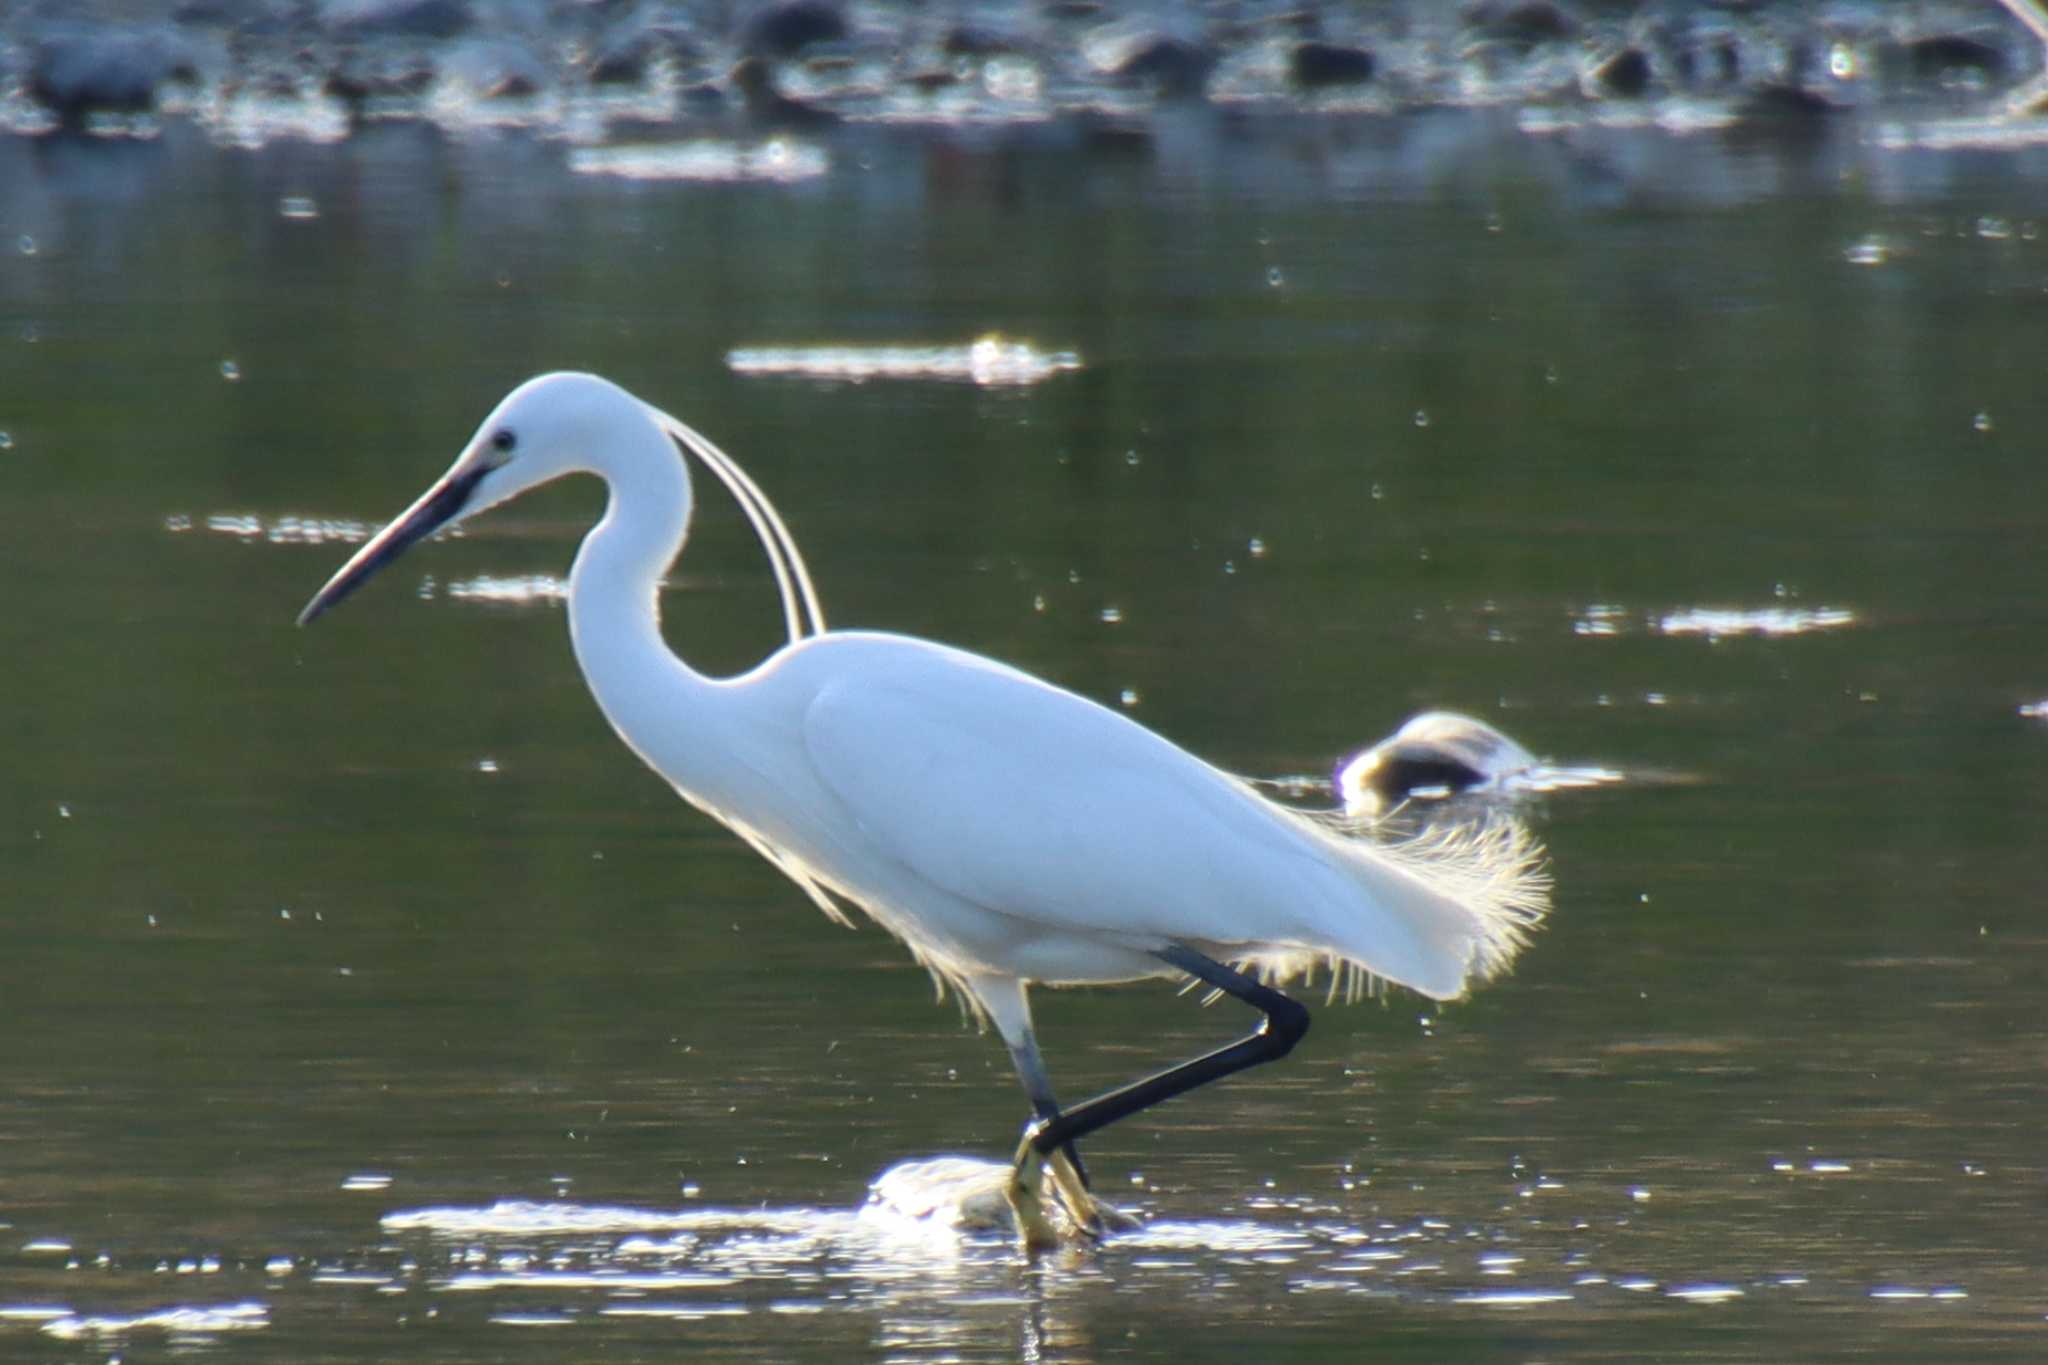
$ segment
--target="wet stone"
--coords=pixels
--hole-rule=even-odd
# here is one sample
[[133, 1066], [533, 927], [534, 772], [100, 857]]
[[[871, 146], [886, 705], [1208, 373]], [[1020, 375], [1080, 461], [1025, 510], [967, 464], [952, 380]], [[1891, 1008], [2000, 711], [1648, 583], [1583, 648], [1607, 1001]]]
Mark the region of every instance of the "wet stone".
[[1562, 41], [1573, 37], [1581, 28], [1578, 19], [1562, 7], [1542, 0], [1531, 0], [1527, 3], [1479, 3], [1468, 6], [1463, 14], [1467, 28], [1475, 39], [1507, 44], [1525, 53], [1545, 43]]
[[1216, 51], [1208, 45], [1170, 35], [1158, 34], [1137, 37], [1125, 43], [1108, 67], [1109, 74], [1124, 83], [1147, 86], [1162, 98], [1190, 98], [1202, 95], [1219, 59]]
[[586, 72], [589, 79], [595, 84], [635, 84], [645, 80], [651, 63], [658, 54], [659, 46], [651, 31], [643, 29], [609, 36], [600, 44], [590, 60]]
[[2003, 75], [2007, 66], [2007, 53], [1993, 44], [1967, 35], [1950, 33], [1930, 35], [1911, 40], [1901, 45], [1901, 52], [1914, 76], [1923, 80], [1939, 80], [1966, 73], [1989, 79]]
[[443, 68], [443, 76], [458, 83], [479, 99], [527, 98], [538, 94], [548, 83], [548, 73], [537, 56], [521, 44], [511, 40], [478, 40], [466, 41], [451, 51]]
[[413, 101], [423, 96], [437, 78], [436, 68], [425, 58], [408, 52], [367, 53], [353, 52], [344, 55], [322, 82], [322, 92], [357, 108], [374, 101], [400, 102]]
[[383, 34], [446, 38], [468, 30], [475, 18], [468, 0], [330, 0], [322, 9], [321, 18], [326, 27], [345, 36]]
[[1376, 72], [1376, 61], [1372, 52], [1365, 48], [1318, 41], [1304, 41], [1294, 46], [1289, 57], [1289, 80], [1300, 89], [1315, 89], [1362, 84], [1372, 80]]
[[68, 26], [47, 31], [32, 45], [27, 82], [30, 95], [69, 121], [95, 112], [142, 113], [154, 108], [161, 83], [174, 77], [193, 79], [196, 75], [189, 58], [170, 35], [152, 31], [111, 27]]
[[1026, 50], [1027, 44], [1012, 35], [990, 28], [962, 22], [948, 27], [939, 41], [939, 51], [950, 57], [980, 58], [1003, 55]]
[[1647, 92], [1651, 79], [1651, 65], [1648, 55], [1639, 47], [1632, 46], [1624, 48], [1597, 64], [1591, 74], [1596, 88], [1601, 92], [1626, 98], [1639, 98]]
[[752, 54], [779, 57], [795, 56], [811, 45], [843, 41], [849, 35], [850, 29], [844, 14], [837, 6], [810, 0], [793, 0], [789, 3], [769, 5], [759, 10], [747, 21], [740, 36], [742, 50]]

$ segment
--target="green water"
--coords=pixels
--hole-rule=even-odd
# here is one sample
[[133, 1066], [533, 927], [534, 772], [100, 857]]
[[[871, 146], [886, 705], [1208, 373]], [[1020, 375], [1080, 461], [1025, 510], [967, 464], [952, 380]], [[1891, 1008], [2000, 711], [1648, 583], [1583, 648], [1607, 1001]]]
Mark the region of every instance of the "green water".
[[[843, 135], [823, 176], [793, 184], [653, 184], [572, 175], [557, 143], [384, 125], [338, 145], [219, 151], [174, 121], [155, 142], [0, 140], [0, 696], [7, 716], [0, 800], [0, 1355], [334, 1359], [1035, 1359], [2037, 1358], [2048, 1323], [2041, 860], [2048, 686], [2041, 358], [2048, 164], [2040, 152], [1889, 149], [1855, 126], [1795, 144], [1636, 132], [1534, 138], [1483, 114], [1239, 126], [1189, 115], [1142, 153], [1092, 154], [1055, 132]], [[311, 632], [292, 616], [350, 549], [290, 518], [380, 524], [437, 474], [504, 389], [555, 366], [600, 370], [696, 424], [744, 461], [793, 523], [836, 623], [921, 633], [1001, 657], [1112, 703], [1234, 771], [1315, 774], [1424, 706], [1472, 710], [1547, 756], [1626, 770], [1621, 787], [1552, 796], [1531, 813], [1555, 860], [1557, 913], [1511, 978], [1450, 1009], [1407, 996], [1325, 1011], [1295, 1057], [1097, 1136], [1097, 1179], [1155, 1227], [1093, 1255], [1028, 1266], [1000, 1241], [906, 1247], [852, 1217], [874, 1173], [910, 1155], [1007, 1150], [1025, 1111], [998, 1041], [974, 1034], [886, 934], [835, 928], [739, 842], [684, 807], [612, 738], [580, 683], [557, 604], [479, 601], [477, 579], [564, 573], [596, 489], [552, 489], [407, 558]], [[1064, 1093], [1081, 1095], [1219, 1042], [1244, 1022], [1158, 985], [1040, 995], [1041, 1042]], [[665, 602], [671, 642], [704, 668], [741, 668], [779, 638], [770, 582], [736, 514], [710, 497]], [[724, 359], [742, 346], [962, 345], [994, 330], [1082, 360], [1037, 386], [742, 377]], [[401, 1216], [555, 1202], [590, 1225]], [[1712, 609], [1806, 630], [1702, 635], [1684, 614]], [[151, 1327], [138, 1314], [238, 1306], [241, 1316]]]

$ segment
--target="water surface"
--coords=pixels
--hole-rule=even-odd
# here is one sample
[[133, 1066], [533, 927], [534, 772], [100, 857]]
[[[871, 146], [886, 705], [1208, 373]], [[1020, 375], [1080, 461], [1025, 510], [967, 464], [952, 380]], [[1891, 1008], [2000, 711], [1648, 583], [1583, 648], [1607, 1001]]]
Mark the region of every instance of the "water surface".
[[[1065, 128], [842, 131], [821, 174], [758, 183], [579, 174], [566, 147], [525, 133], [377, 123], [344, 142], [221, 149], [175, 118], [152, 140], [0, 138], [0, 491], [8, 782], [1, 783], [0, 1350], [47, 1359], [155, 1354], [424, 1358], [1059, 1359], [2038, 1357], [2044, 1293], [2041, 866], [2044, 614], [2040, 333], [2048, 163], [2039, 148], [1948, 149], [1863, 121], [1795, 139], [1584, 126], [1528, 131], [1506, 112], [1243, 122], [1203, 109], [1162, 113], [1145, 147], [1094, 148]], [[739, 455], [792, 521], [837, 624], [908, 630], [988, 652], [1107, 701], [1237, 772], [1314, 774], [1428, 706], [1470, 710], [1549, 759], [1659, 777], [1549, 796], [1530, 811], [1555, 858], [1557, 913], [1511, 978], [1452, 1008], [1405, 996], [1326, 1010], [1295, 1057], [1094, 1138], [1097, 1178], [1153, 1225], [1094, 1254], [1025, 1264], [1002, 1239], [905, 1239], [857, 1216], [870, 1177], [905, 1156], [1008, 1151], [1024, 1111], [998, 1042], [974, 1033], [884, 933], [836, 929], [739, 843], [683, 807], [605, 731], [568, 654], [556, 585], [597, 502], [591, 486], [551, 490], [412, 555], [312, 632], [291, 619], [361, 534], [406, 503], [519, 378], [571, 365], [611, 374]], [[1063, 1091], [1080, 1095], [1215, 1044], [1245, 1022], [1157, 984], [1039, 995], [1040, 1036]], [[781, 632], [763, 564], [734, 512], [710, 494], [665, 603], [672, 642], [704, 668], [750, 664]], [[987, 336], [1075, 360], [1024, 384], [950, 374], [751, 372], [735, 354], [966, 353]]]

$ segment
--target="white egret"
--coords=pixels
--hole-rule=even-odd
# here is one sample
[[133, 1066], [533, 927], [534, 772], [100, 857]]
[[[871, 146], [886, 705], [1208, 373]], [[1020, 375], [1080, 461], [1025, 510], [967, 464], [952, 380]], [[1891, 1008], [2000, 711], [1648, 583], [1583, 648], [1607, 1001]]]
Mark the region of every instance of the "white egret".
[[[1445, 1000], [1506, 969], [1549, 903], [1539, 846], [1507, 822], [1422, 843], [1379, 845], [1340, 820], [1285, 808], [1117, 712], [984, 657], [899, 634], [825, 630], [808, 572], [775, 508], [727, 455], [684, 424], [597, 376], [559, 372], [525, 382], [499, 403], [441, 479], [356, 553], [310, 601], [299, 620], [309, 623], [417, 540], [566, 474], [594, 473], [609, 485], [607, 510], [575, 554], [567, 606], [573, 649], [599, 706], [623, 741], [691, 803], [735, 830], [843, 924], [849, 904], [875, 919], [999, 1030], [1039, 1119], [1027, 1128], [1008, 1189], [1028, 1244], [1053, 1237], [1040, 1196], [1046, 1171], [1076, 1224], [1098, 1232], [1103, 1223], [1071, 1144], [1108, 1123], [1209, 1081], [1286, 1054], [1307, 1029], [1308, 1011], [1273, 987], [1324, 965], [1350, 991], [1375, 978]], [[1245, 1039], [1068, 1110], [1058, 1105], [1033, 1035], [1028, 986], [1107, 983], [1186, 974], [1258, 1008], [1266, 1019]], [[668, 649], [659, 626], [660, 580], [683, 546], [694, 499], [683, 451], [696, 456], [731, 489], [769, 552], [791, 641], [749, 672], [723, 680], [699, 674]]]
[[1494, 784], [1536, 766], [1535, 756], [1491, 724], [1454, 712], [1431, 711], [1413, 716], [1392, 735], [1340, 765], [1333, 781], [1338, 796], [1349, 813], [1371, 816], [1414, 796], [1448, 796]]
[[[1389, 737], [1339, 764], [1331, 783], [1347, 814], [1360, 822], [1372, 821], [1412, 801], [1437, 801], [1464, 796], [1505, 800], [1622, 782], [1624, 773], [1592, 765], [1560, 765], [1541, 760], [1501, 731], [1483, 721], [1454, 712], [1432, 711], [1414, 715]], [[1629, 780], [1642, 780], [1653, 775], [1638, 771]]]

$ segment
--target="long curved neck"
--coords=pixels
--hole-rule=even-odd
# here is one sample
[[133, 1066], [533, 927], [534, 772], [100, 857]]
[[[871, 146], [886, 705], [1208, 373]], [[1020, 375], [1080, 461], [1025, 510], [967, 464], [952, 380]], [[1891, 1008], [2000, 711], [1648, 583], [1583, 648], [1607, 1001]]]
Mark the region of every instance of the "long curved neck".
[[571, 570], [568, 612], [573, 648], [598, 704], [619, 735], [648, 762], [674, 777], [694, 746], [689, 730], [706, 719], [706, 703], [718, 685], [689, 667], [669, 649], [660, 631], [658, 595], [662, 577], [683, 546], [692, 506], [691, 487], [681, 452], [651, 426], [642, 439], [621, 446], [595, 470], [607, 482], [608, 502], [604, 516], [583, 540]]

